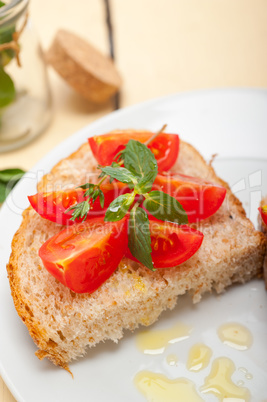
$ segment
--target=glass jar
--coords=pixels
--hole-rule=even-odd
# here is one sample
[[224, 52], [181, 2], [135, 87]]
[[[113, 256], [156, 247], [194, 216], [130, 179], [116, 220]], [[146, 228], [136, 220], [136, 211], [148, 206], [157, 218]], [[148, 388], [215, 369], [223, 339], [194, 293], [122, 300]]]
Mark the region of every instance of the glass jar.
[[42, 132], [47, 126], [51, 117], [51, 95], [48, 83], [46, 68], [41, 48], [36, 35], [28, 18], [28, 8], [29, 0], [1, 0], [0, 3], [0, 152], [8, 151], [24, 145]]

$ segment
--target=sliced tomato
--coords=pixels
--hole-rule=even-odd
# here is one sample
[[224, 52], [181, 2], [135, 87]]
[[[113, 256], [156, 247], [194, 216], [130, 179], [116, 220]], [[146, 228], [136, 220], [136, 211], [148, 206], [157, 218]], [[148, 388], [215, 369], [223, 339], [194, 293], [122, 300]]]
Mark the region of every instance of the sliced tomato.
[[159, 190], [167, 193], [179, 201], [187, 213], [189, 222], [192, 223], [210, 217], [217, 211], [224, 201], [226, 193], [226, 189], [222, 186], [197, 178], [183, 175], [174, 173], [176, 174], [160, 175], [157, 176], [153, 185], [152, 190]]
[[[30, 203], [37, 213], [44, 218], [57, 223], [65, 225], [75, 223], [70, 220], [73, 210], [66, 212], [70, 207], [87, 199], [89, 197], [84, 197], [85, 190], [78, 188], [73, 188], [68, 190], [43, 193], [38, 193], [28, 197]], [[102, 184], [100, 187], [104, 194], [104, 208], [101, 207], [99, 199], [98, 197], [94, 203], [90, 200], [90, 210], [86, 218], [89, 219], [104, 215], [106, 210], [111, 202], [120, 195], [130, 191], [130, 190], [125, 184], [114, 181], [113, 183]], [[75, 221], [78, 222], [83, 220], [81, 219]]]
[[[154, 219], [150, 219], [149, 227], [150, 225], [151, 243], [152, 252], [151, 254], [153, 263], [155, 268], [161, 268], [174, 267], [181, 264], [193, 256], [200, 247], [202, 243], [204, 235], [199, 231], [192, 228], [186, 225], [179, 226], [177, 223], [165, 222]], [[137, 262], [137, 259], [133, 256], [128, 248], [125, 256]]]
[[[153, 133], [149, 131], [123, 130], [117, 130], [106, 134], [94, 136], [88, 139], [93, 154], [99, 164], [103, 166], [110, 165], [119, 151], [124, 149], [129, 140], [133, 139], [143, 143], [152, 137]], [[161, 133], [147, 146], [154, 154], [158, 164], [158, 168], [160, 172], [169, 170], [174, 164], [178, 156], [179, 148], [179, 136], [176, 134]]]
[[128, 243], [127, 234], [127, 217], [117, 222], [104, 222], [103, 218], [96, 218], [90, 221], [74, 225], [65, 229], [49, 239], [40, 247], [39, 254], [45, 267], [56, 279], [76, 293], [92, 293], [102, 285], [112, 274], [116, 269], [120, 261], [126, 252]]
[[263, 221], [267, 226], [267, 205], [265, 205], [263, 206], [258, 208], [259, 211], [261, 215]]

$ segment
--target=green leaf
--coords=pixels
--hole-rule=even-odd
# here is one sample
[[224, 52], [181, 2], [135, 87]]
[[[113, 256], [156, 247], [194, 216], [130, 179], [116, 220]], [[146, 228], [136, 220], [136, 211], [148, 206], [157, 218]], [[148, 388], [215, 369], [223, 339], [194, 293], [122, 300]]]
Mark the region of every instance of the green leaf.
[[137, 209], [133, 208], [130, 214], [129, 224], [128, 245], [131, 252], [134, 257], [148, 268], [153, 271], [155, 270], [152, 260], [151, 253], [151, 238], [149, 228], [149, 222], [147, 214], [144, 210], [139, 207]]
[[135, 196], [134, 193], [129, 193], [121, 195], [114, 200], [112, 201], [107, 210], [105, 216], [105, 221], [110, 221], [112, 222], [121, 220], [126, 214], [134, 201]]
[[114, 179], [116, 179], [123, 183], [129, 184], [133, 184], [133, 185], [137, 184], [137, 180], [138, 178], [128, 170], [126, 168], [118, 167], [114, 167], [107, 166], [109, 167], [100, 167], [100, 168], [105, 174], [110, 176]]
[[10, 189], [7, 189], [6, 183], [5, 185], [4, 183], [0, 182], [0, 204], [2, 204], [5, 200], [7, 196], [10, 191]]
[[0, 107], [2, 107], [6, 106], [12, 102], [14, 100], [15, 96], [15, 89], [14, 84], [10, 76], [0, 67]]
[[143, 204], [144, 208], [146, 208], [152, 215], [158, 219], [165, 221], [175, 222], [179, 224], [188, 224], [188, 218], [186, 213], [184, 209], [180, 203], [173, 197], [163, 192], [159, 191], [153, 191], [145, 196], [146, 198]]
[[148, 172], [145, 176], [140, 179], [138, 183], [134, 188], [137, 194], [144, 194], [150, 192], [154, 181], [156, 176], [155, 177], [155, 172], [151, 170], [152, 171]]
[[111, 167], [121, 167], [121, 165], [114, 161], [113, 161], [111, 165]]
[[0, 8], [6, 5], [4, 2], [0, 1]]
[[104, 208], [104, 194], [100, 188], [99, 193], [99, 199], [101, 207], [102, 208]]
[[124, 162], [124, 166], [130, 171], [139, 177], [143, 177], [147, 174], [152, 170], [157, 170], [157, 163], [154, 154], [148, 149], [146, 145], [139, 142], [135, 140], [130, 140], [127, 144], [126, 148], [123, 152]]
[[158, 173], [158, 169], [157, 162], [154, 155], [147, 146], [139, 142], [140, 141], [130, 140], [127, 145], [124, 151], [123, 150], [124, 165], [128, 170], [139, 177], [141, 181], [137, 188], [135, 189], [137, 192], [142, 194], [151, 190], [152, 185]]
[[76, 188], [81, 188], [85, 190], [86, 190], [84, 194], [84, 197], [88, 197], [88, 196], [90, 197], [94, 191], [96, 186], [96, 185], [91, 183], [87, 183], [83, 185], [82, 185]]
[[[13, 40], [13, 35], [15, 31], [15, 25], [11, 25], [7, 26], [3, 26], [0, 30], [0, 44], [2, 44], [10, 42]], [[12, 49], [5, 49], [0, 52], [0, 65], [1, 67], [5, 67], [15, 56], [15, 51]], [[6, 5], [6, 4], [0, 1], [0, 8]]]
[[21, 169], [15, 168], [14, 169], [10, 169], [0, 170], [0, 204], [4, 202], [7, 196], [12, 189], [26, 172]]
[[84, 201], [71, 207], [64, 212], [66, 213], [72, 210], [73, 210], [72, 217], [69, 219], [73, 221], [78, 218], [83, 218], [83, 220], [85, 220], [90, 209], [90, 205], [88, 201]]
[[121, 150], [115, 155], [113, 159], [117, 161], [118, 162], [122, 160], [123, 158], [124, 149]]
[[[102, 171], [98, 177], [100, 179], [104, 177], [105, 175], [104, 171], [103, 173]], [[98, 169], [101, 169], [101, 167], [99, 164]]]
[[26, 172], [21, 169], [16, 168], [14, 169], [9, 169], [1, 170], [0, 173], [0, 181], [7, 183], [11, 180], [15, 180], [17, 182], [25, 173]]

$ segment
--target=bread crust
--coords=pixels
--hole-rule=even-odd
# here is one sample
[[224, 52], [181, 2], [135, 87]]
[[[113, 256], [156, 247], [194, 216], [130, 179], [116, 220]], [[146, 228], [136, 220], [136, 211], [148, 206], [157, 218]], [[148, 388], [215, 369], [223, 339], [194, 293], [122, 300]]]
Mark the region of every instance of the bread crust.
[[[263, 221], [260, 214], [259, 215], [259, 226], [264, 234], [267, 242], [267, 226]], [[263, 268], [265, 283], [265, 287], [267, 291], [267, 251], [265, 256]], [[267, 196], [261, 200], [261, 202], [260, 206], [262, 207], [265, 205], [267, 205]]]
[[[224, 291], [225, 287], [235, 282], [244, 282], [255, 276], [261, 276], [266, 246], [266, 241], [263, 234], [255, 230], [252, 223], [247, 219], [242, 204], [232, 193], [227, 183], [217, 177], [212, 166], [207, 164], [203, 158], [194, 147], [182, 141], [180, 155], [174, 170], [181, 170], [186, 174], [193, 175], [196, 163], [200, 172], [205, 170], [205, 177], [222, 185], [227, 188], [227, 202], [231, 207], [231, 214], [226, 206], [212, 217], [204, 221], [203, 226], [207, 233], [207, 239], [202, 248], [187, 262], [176, 268], [158, 270], [155, 274], [147, 271], [141, 264], [131, 263], [125, 258], [117, 270], [108, 281], [92, 295], [76, 295], [52, 278], [53, 283], [64, 303], [54, 294], [53, 299], [61, 310], [69, 308], [68, 322], [71, 327], [79, 312], [79, 304], [91, 310], [82, 321], [83, 328], [87, 329], [88, 334], [82, 345], [78, 335], [68, 338], [65, 321], [55, 333], [40, 320], [36, 306], [25, 292], [25, 278], [21, 274], [24, 255], [27, 250], [29, 226], [36, 221], [35, 230], [42, 232], [53, 230], [59, 231], [61, 227], [54, 228], [52, 223], [47, 223], [47, 228], [40, 229], [41, 218], [30, 207], [23, 212], [23, 220], [12, 241], [12, 251], [7, 269], [11, 292], [17, 312], [27, 327], [32, 338], [39, 349], [36, 354], [39, 359], [46, 357], [55, 364], [69, 371], [68, 362], [84, 354], [87, 345], [92, 346], [103, 340], [110, 338], [116, 341], [122, 337], [123, 328], [133, 329], [141, 325], [151, 325], [164, 309], [174, 307], [178, 296], [190, 290], [196, 303], [200, 300], [202, 293], [214, 289], [218, 292]], [[79, 168], [68, 177], [69, 164], [75, 166], [81, 162], [82, 167], [86, 158], [91, 164], [92, 158], [88, 144], [83, 144], [79, 149], [53, 167], [50, 173], [44, 176], [38, 186], [38, 191], [51, 191], [52, 184], [58, 181], [67, 181], [71, 177], [71, 182], [79, 177]], [[229, 251], [217, 258], [210, 254], [209, 243], [216, 241], [216, 236], [220, 236], [220, 240]], [[240, 253], [238, 247], [242, 247], [242, 242], [238, 242], [231, 247], [227, 242], [233, 228], [235, 231], [234, 238], [240, 230], [250, 243]], [[48, 276], [41, 263], [32, 268], [42, 275], [44, 283], [39, 283], [39, 287], [44, 286]], [[110, 328], [106, 325], [102, 334], [101, 329], [107, 321], [107, 316], [119, 325], [115, 328]], [[94, 310], [104, 300], [106, 304], [104, 309], [96, 314]], [[116, 298], [112, 292], [114, 286], [121, 295]], [[33, 250], [36, 245], [31, 247], [31, 252], [38, 254], [38, 250]], [[130, 289], [131, 293], [129, 303], [127, 293]], [[215, 269], [209, 269], [207, 263]], [[225, 238], [221, 235], [225, 231]]]

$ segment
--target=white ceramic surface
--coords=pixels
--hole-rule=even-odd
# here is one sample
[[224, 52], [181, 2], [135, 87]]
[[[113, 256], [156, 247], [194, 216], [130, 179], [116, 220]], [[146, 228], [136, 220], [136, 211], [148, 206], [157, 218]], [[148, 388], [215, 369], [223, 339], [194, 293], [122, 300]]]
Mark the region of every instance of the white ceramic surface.
[[[136, 347], [136, 333], [125, 332], [125, 337], [117, 344], [106, 342], [89, 351], [86, 357], [71, 364], [74, 379], [65, 371], [55, 367], [47, 361], [39, 361], [34, 354], [36, 349], [25, 327], [17, 315], [10, 293], [5, 267], [9, 257], [12, 238], [21, 221], [21, 212], [28, 204], [26, 195], [34, 193], [37, 181], [43, 173], [48, 172], [55, 163], [72, 152], [91, 135], [103, 133], [116, 128], [145, 128], [157, 131], [164, 123], [168, 124], [167, 132], [179, 132], [182, 139], [191, 143], [208, 159], [215, 153], [220, 153], [214, 164], [217, 174], [230, 183], [237, 196], [242, 200], [251, 219], [256, 223], [258, 202], [262, 194], [267, 194], [267, 90], [242, 90], [229, 89], [180, 94], [151, 101], [115, 112], [79, 131], [53, 150], [34, 167], [15, 188], [0, 212], [0, 373], [17, 400], [28, 402], [66, 402], [81, 401], [140, 402], [145, 400], [133, 384], [133, 379], [138, 370], [145, 369], [163, 373], [171, 378], [184, 377], [192, 380], [199, 389], [210, 370], [210, 366], [199, 373], [191, 373], [185, 368], [190, 347], [197, 342], [204, 342], [213, 349], [213, 357], [226, 356], [232, 359], [237, 369], [233, 377], [234, 382], [242, 380], [251, 393], [253, 401], [260, 402], [267, 398], [267, 296], [263, 281], [255, 280], [245, 285], [234, 286], [221, 296], [214, 294], [205, 296], [200, 304], [193, 305], [189, 296], [181, 297], [174, 311], [163, 313], [160, 319], [152, 328], [169, 328], [177, 322], [193, 325], [194, 330], [188, 339], [169, 346], [163, 354], [156, 356], [142, 354]], [[253, 335], [253, 346], [247, 351], [238, 351], [222, 344], [217, 335], [218, 327], [228, 321], [238, 322], [250, 329]], [[178, 357], [177, 367], [167, 365], [166, 356], [174, 352]], [[205, 401], [218, 401], [212, 394], [201, 395]], [[246, 368], [252, 375], [253, 379], [246, 379], [240, 367]]]

